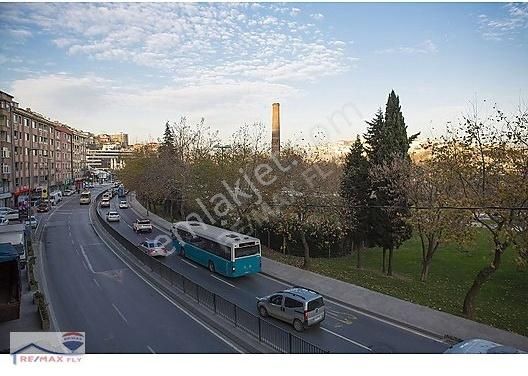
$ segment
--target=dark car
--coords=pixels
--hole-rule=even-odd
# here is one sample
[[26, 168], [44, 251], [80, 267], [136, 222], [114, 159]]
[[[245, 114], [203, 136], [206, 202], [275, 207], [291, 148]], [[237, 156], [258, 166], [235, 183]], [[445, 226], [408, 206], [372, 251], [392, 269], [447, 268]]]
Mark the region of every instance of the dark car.
[[49, 207], [48, 204], [44, 203], [40, 203], [42, 204], [39, 204], [37, 208], [37, 212], [42, 213], [44, 212], [48, 212], [49, 211]]

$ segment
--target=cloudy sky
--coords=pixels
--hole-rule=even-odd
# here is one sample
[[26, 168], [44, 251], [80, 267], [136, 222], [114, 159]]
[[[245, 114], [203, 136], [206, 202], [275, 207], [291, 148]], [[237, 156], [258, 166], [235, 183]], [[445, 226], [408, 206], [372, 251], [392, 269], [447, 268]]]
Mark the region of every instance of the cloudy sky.
[[178, 120], [182, 115], [195, 123], [202, 117], [228, 141], [232, 131], [244, 123], [261, 122], [269, 126], [271, 119], [271, 103], [281, 102], [283, 138], [300, 140], [324, 128], [330, 140], [347, 139], [365, 131], [364, 120], [370, 118], [379, 106], [383, 106], [391, 88], [399, 94], [408, 127], [429, 136], [470, 109], [472, 102], [498, 103], [505, 110], [512, 110], [528, 97], [528, 4], [356, 4], [292, 3], [212, 4], [182, 3], [36, 3], [32, 4], [2, 3], [0, 7], [0, 89], [14, 95], [20, 104], [81, 129], [97, 132], [128, 132], [133, 142], [159, 138], [166, 120]]

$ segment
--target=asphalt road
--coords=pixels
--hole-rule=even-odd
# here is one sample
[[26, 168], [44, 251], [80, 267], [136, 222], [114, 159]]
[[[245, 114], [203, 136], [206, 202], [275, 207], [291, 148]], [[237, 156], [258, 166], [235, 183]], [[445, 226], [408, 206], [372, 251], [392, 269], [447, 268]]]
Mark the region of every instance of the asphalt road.
[[[336, 302], [326, 301], [327, 314], [326, 319], [319, 328], [311, 328], [300, 334], [301, 337], [331, 352], [348, 353], [441, 353], [448, 348], [448, 344], [423, 334], [358, 312]], [[211, 274], [208, 269], [181, 257], [173, 254], [161, 260], [175, 270], [209, 290], [227, 299], [245, 309], [256, 314], [256, 297], [265, 296], [290, 286], [261, 273], [233, 279], [229, 279], [217, 274]], [[152, 234], [136, 234], [131, 227], [137, 216], [132, 209], [118, 209], [119, 198], [114, 197], [111, 202], [111, 210], [117, 210], [120, 214], [121, 218], [120, 222], [112, 224], [119, 232], [132, 242], [138, 244], [145, 239], [153, 239], [158, 238], [162, 241], [170, 241], [169, 235], [154, 226]], [[290, 326], [277, 320], [270, 319], [275, 324], [298, 335]], [[105, 208], [99, 209], [102, 214], [106, 213], [109, 209]]]
[[[236, 347], [204, 325], [156, 291], [124, 264], [95, 233], [90, 223], [89, 206], [80, 206], [78, 194], [65, 198], [64, 203], [42, 217], [44, 247], [43, 252], [43, 264], [49, 300], [53, 309], [53, 315], [59, 331], [86, 331], [86, 352], [93, 353], [237, 353]], [[102, 188], [93, 190], [94, 195]]]

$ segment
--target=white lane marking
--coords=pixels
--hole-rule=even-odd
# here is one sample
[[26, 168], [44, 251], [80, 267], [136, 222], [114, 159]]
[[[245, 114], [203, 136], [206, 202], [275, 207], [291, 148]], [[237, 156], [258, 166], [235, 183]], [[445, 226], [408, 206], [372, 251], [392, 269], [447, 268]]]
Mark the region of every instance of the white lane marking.
[[181, 261], [185, 263], [194, 268], [197, 268], [197, 266], [186, 260], [182, 258], [181, 257]]
[[344, 340], [349, 342], [370, 352], [372, 352], [372, 349], [358, 342], [352, 340], [339, 334], [332, 331], [323, 327], [320, 328], [320, 329], [325, 331]]
[[89, 270], [84, 260], [81, 260], [82, 264], [87, 271]]
[[236, 288], [236, 286], [228, 282], [217, 276], [213, 274], [210, 274], [210, 276], [230, 286], [234, 288]]
[[117, 307], [116, 305], [112, 303], [112, 305], [113, 307], [126, 324], [128, 324], [128, 322], [124, 315], [121, 312]]
[[[386, 324], [414, 334], [434, 341], [440, 343], [445, 344], [445, 342], [437, 338], [418, 331], [398, 324], [370, 314], [360, 310], [358, 310], [346, 305], [344, 305], [332, 299], [325, 296], [326, 301], [345, 309], [381, 322]], [[283, 285], [289, 287], [294, 286], [260, 273], [257, 273], [256, 275], [267, 279]]]
[[148, 350], [153, 354], [157, 354], [156, 353], [148, 344], [147, 346]]
[[84, 250], [84, 248], [81, 244], [80, 246], [80, 250], [83, 256], [86, 261], [86, 262], [89, 267], [90, 271], [95, 274], [95, 272]]
[[102, 290], [102, 288], [98, 282], [94, 277], [93, 279], [94, 283], [96, 284], [98, 288]]
[[326, 298], [327, 301], [342, 308], [347, 309], [360, 315], [366, 316], [372, 319], [382, 322], [386, 324], [414, 334], [434, 341], [440, 343], [445, 344], [445, 342], [439, 339], [434, 337], [418, 331], [395, 323], [373, 315], [371, 315], [362, 311], [349, 307], [331, 299]]
[[[139, 278], [174, 306], [181, 310], [185, 314], [198, 324], [220, 340], [239, 353], [245, 353], [235, 345], [224, 338], [207, 326], [197, 318], [185, 309], [175, 302], [175, 301], [160, 290], [142, 276], [134, 269], [110, 246], [106, 240], [104, 240], [94, 227], [94, 229], [99, 237], [111, 252], [119, 259]], [[91, 213], [89, 212], [90, 223], [92, 223]]]

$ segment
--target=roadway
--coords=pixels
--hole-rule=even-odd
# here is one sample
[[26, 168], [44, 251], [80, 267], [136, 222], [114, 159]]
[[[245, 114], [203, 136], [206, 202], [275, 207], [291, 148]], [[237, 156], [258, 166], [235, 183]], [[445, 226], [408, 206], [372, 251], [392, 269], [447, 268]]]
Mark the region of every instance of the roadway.
[[[448, 344], [427, 335], [356, 311], [347, 306], [326, 299], [327, 318], [319, 328], [310, 328], [299, 334], [286, 324], [274, 319], [267, 319], [279, 326], [300, 336], [306, 340], [331, 352], [346, 353], [441, 353], [448, 348]], [[240, 278], [229, 279], [219, 275], [210, 273], [208, 269], [174, 254], [160, 260], [173, 269], [207, 289], [227, 299], [245, 309], [256, 314], [256, 297], [261, 297], [291, 286], [260, 273]], [[138, 217], [133, 209], [118, 209], [118, 199], [116, 195], [111, 201], [111, 208], [97, 209], [103, 214], [110, 210], [115, 210], [119, 212], [121, 218], [120, 222], [113, 222], [112, 226], [129, 240], [136, 244], [140, 243], [145, 239], [159, 239], [162, 243], [171, 241], [169, 234], [154, 226], [152, 234], [136, 234], [132, 228], [132, 224]]]
[[[49, 213], [39, 216], [43, 226], [42, 254], [47, 296], [52, 308], [52, 319], [58, 331], [86, 331], [86, 352], [91, 353], [228, 353], [239, 352], [237, 347], [201, 322], [168, 298], [159, 293], [155, 288], [128, 267], [95, 232], [91, 225], [89, 206], [79, 204], [79, 194], [64, 198], [63, 202]], [[102, 188], [92, 190], [94, 197]]]

